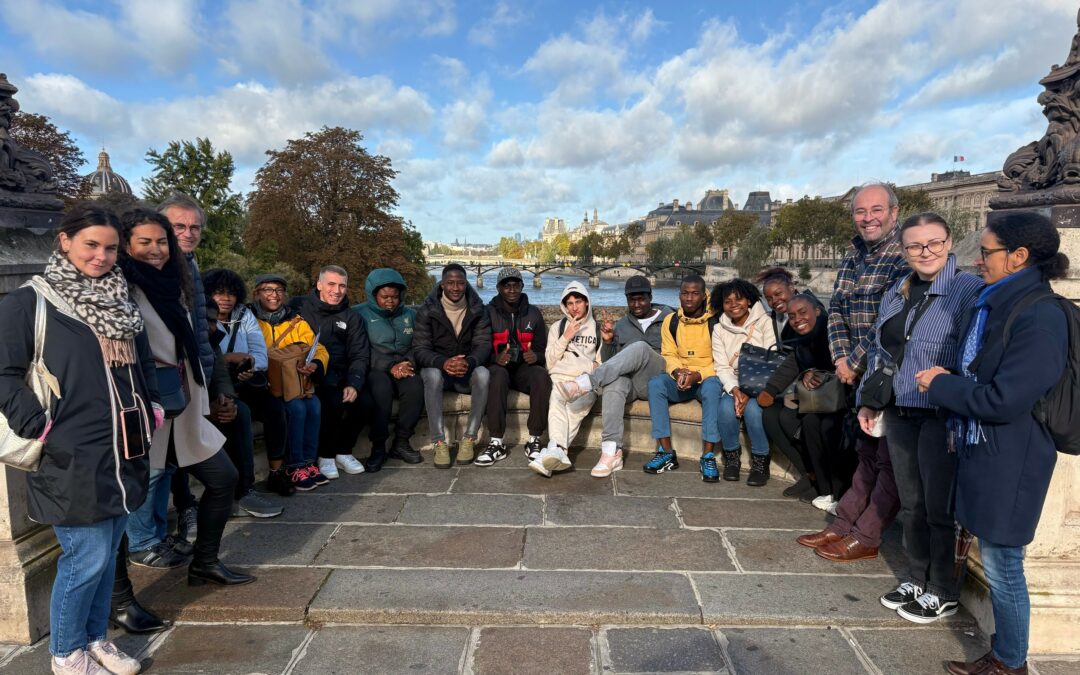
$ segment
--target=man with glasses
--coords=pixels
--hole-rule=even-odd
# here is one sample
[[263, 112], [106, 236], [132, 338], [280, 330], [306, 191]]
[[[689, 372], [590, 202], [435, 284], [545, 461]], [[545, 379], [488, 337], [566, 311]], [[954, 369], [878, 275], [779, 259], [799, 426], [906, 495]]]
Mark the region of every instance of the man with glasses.
[[[871, 345], [871, 329], [877, 318], [882, 297], [895, 282], [910, 271], [902, 250], [897, 223], [899, 209], [897, 196], [889, 186], [881, 183], [871, 183], [862, 186], [856, 193], [851, 206], [856, 233], [851, 247], [841, 262], [829, 306], [828, 329], [831, 356], [835, 362], [837, 377], [853, 387], [866, 371], [867, 353]], [[815, 501], [815, 505], [836, 514], [836, 518], [829, 528], [816, 534], [798, 538], [800, 544], [816, 549], [823, 549], [820, 554], [826, 559], [843, 562], [876, 557], [883, 530], [891, 524], [900, 506], [886, 439], [869, 436], [859, 431], [855, 445], [858, 462], [851, 486], [838, 502], [830, 500]]]

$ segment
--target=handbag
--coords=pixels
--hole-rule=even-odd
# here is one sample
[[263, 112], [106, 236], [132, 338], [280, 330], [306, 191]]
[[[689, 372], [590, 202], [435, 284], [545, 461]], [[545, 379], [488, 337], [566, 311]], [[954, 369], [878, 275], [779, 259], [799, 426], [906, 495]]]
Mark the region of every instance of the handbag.
[[[809, 369], [800, 374], [796, 381], [796, 389], [799, 413], [818, 413], [825, 414], [839, 412], [847, 408], [847, 395], [846, 386], [833, 372]], [[817, 372], [823, 381], [816, 389], [810, 389], [805, 386], [802, 379], [806, 372]]]
[[[26, 373], [26, 383], [44, 410], [47, 431], [52, 423], [52, 408], [53, 398], [60, 399], [61, 395], [58, 381], [47, 368], [43, 360], [43, 350], [46, 333], [46, 314], [45, 299], [41, 292], [36, 292], [36, 299], [34, 333], [34, 353]], [[25, 471], [36, 471], [39, 465], [45, 442], [41, 438], [25, 439], [17, 435], [8, 422], [4, 415], [0, 413], [0, 463]]]
[[163, 364], [157, 361], [156, 374], [160, 398], [164, 409], [164, 415], [166, 419], [171, 419], [179, 416], [185, 409], [190, 399], [187, 390], [186, 378], [183, 365], [169, 364]]
[[756, 325], [748, 332], [747, 341], [743, 343], [737, 356], [738, 365], [739, 390], [753, 399], [762, 391], [774, 372], [787, 356], [778, 350], [775, 345], [769, 348], [759, 347], [748, 343]]
[[283, 347], [279, 345], [293, 330], [302, 319], [298, 316], [293, 318], [289, 325], [274, 341], [268, 348], [268, 364], [267, 377], [271, 394], [282, 399], [286, 402], [299, 398], [310, 398], [314, 393], [314, 386], [309, 377], [300, 373], [297, 368], [305, 362], [310, 348], [302, 343], [292, 343]]

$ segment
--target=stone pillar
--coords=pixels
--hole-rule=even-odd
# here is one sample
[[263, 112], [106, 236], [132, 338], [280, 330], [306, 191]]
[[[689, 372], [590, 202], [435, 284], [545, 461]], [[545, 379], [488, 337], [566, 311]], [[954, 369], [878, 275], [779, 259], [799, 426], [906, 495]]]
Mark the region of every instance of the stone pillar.
[[656, 288], [657, 284], [657, 276], [654, 274], [650, 275], [648, 275], [647, 278], [653, 288]]
[[60, 550], [51, 528], [33, 523], [27, 517], [25, 476], [21, 471], [0, 466], [0, 642], [30, 644], [46, 634], [49, 628], [49, 603], [56, 562]]
[[532, 284], [535, 289], [542, 289], [542, 279], [540, 273], [533, 274]]
[[475, 286], [478, 290], [484, 288], [484, 280], [483, 276], [478, 267], [478, 272], [476, 278]]
[[600, 288], [600, 279], [599, 275], [589, 275], [589, 287], [594, 288]]

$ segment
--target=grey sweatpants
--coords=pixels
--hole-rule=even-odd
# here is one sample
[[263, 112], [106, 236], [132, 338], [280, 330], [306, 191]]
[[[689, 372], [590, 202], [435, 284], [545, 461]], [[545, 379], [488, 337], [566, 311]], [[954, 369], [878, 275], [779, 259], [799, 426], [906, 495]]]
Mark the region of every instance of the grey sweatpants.
[[602, 441], [610, 441], [621, 447], [624, 433], [624, 408], [630, 400], [648, 400], [648, 385], [650, 378], [666, 371], [666, 363], [663, 357], [642, 340], [631, 344], [588, 374], [594, 390], [601, 392], [602, 408]]

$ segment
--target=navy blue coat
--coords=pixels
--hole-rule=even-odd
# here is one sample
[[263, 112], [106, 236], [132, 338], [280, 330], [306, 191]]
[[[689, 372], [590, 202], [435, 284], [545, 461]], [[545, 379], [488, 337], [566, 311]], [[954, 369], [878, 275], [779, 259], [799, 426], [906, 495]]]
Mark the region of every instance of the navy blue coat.
[[1022, 546], [1032, 542], [1056, 462], [1056, 450], [1048, 431], [1032, 417], [1032, 406], [1061, 379], [1066, 365], [1068, 330], [1064, 312], [1053, 302], [1037, 302], [1019, 315], [1013, 325], [1007, 349], [1002, 341], [1003, 326], [1012, 307], [1025, 295], [1049, 287], [1036, 269], [1029, 269], [991, 292], [987, 299], [988, 314], [974, 380], [952, 374], [935, 377], [928, 392], [932, 404], [981, 421], [986, 440], [974, 446], [959, 449], [956, 485], [956, 518], [961, 525], [980, 538], [999, 545]]

